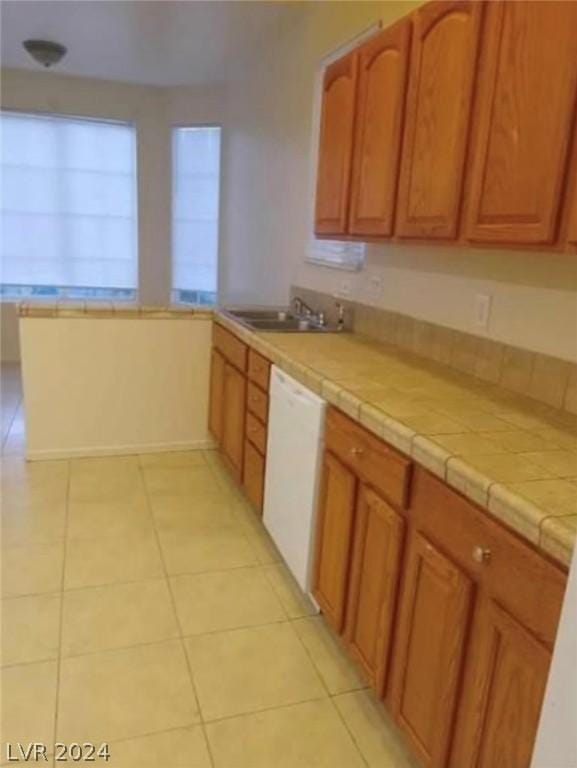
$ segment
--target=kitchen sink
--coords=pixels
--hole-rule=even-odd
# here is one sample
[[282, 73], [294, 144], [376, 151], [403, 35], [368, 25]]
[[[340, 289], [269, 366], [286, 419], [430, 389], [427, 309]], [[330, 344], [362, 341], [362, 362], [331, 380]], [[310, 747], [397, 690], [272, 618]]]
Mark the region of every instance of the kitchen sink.
[[248, 321], [252, 328], [263, 331], [308, 332], [327, 332], [329, 329], [305, 319], [299, 319], [295, 317], [290, 317], [284, 320], [262, 319], [252, 319]]
[[256, 309], [234, 310], [227, 310], [229, 314], [237, 318], [249, 321], [260, 320], [281, 321], [289, 318], [293, 319], [294, 315], [288, 310], [274, 310]]
[[336, 328], [324, 326], [310, 319], [297, 317], [290, 309], [226, 309], [226, 313], [231, 317], [251, 329], [257, 331], [275, 332], [312, 333], [336, 331]]

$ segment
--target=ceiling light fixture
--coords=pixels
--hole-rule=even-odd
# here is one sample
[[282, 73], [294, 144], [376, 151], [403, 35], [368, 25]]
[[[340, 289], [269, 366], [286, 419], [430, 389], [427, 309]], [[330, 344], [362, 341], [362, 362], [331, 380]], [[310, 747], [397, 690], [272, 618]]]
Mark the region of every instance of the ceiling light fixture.
[[58, 63], [67, 52], [67, 48], [60, 44], [52, 41], [35, 39], [24, 40], [22, 45], [32, 58], [46, 68]]

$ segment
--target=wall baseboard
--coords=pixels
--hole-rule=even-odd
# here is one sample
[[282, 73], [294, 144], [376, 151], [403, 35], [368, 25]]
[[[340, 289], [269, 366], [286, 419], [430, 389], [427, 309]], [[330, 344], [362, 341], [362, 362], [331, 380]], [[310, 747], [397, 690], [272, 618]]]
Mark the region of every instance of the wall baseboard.
[[36, 461], [113, 456], [183, 451], [215, 449], [216, 445], [212, 439], [187, 442], [151, 444], [93, 447], [86, 447], [67, 449], [27, 450], [25, 458], [29, 461]]

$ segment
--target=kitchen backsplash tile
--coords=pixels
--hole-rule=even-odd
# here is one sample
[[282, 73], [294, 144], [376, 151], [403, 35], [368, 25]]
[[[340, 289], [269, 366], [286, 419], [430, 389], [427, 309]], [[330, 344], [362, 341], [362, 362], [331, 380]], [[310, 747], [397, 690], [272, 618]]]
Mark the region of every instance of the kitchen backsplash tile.
[[[366, 336], [385, 345], [393, 345], [482, 380], [513, 392], [522, 394], [553, 407], [577, 414], [577, 364], [452, 329], [405, 315], [339, 298], [345, 309], [345, 328]], [[293, 285], [290, 297], [298, 295], [313, 307], [324, 312], [328, 322], [335, 323], [337, 318], [335, 299], [332, 295]]]

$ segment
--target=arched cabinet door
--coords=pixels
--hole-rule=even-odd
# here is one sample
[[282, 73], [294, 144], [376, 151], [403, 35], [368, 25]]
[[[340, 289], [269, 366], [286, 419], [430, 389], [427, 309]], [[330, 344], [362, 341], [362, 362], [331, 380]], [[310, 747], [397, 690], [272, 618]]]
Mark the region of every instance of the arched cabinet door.
[[323, 82], [316, 197], [315, 218], [315, 233], [322, 235], [338, 235], [346, 233], [353, 143], [358, 62], [357, 52], [355, 51], [330, 65], [325, 72]]
[[487, 9], [487, 26], [480, 73], [479, 94], [465, 235], [468, 240], [476, 242], [511, 244], [551, 244], [556, 242], [567, 171], [568, 154], [573, 133], [577, 92], [577, 2], [521, 0], [517, 2], [492, 2]]
[[397, 188], [405, 104], [411, 25], [410, 19], [405, 19], [380, 33], [363, 45], [359, 52], [359, 78], [349, 226], [350, 235], [392, 236]]
[[398, 202], [396, 234], [401, 237], [430, 239], [452, 239], [457, 236], [476, 75], [479, 44], [485, 3], [452, 0], [427, 4], [413, 14], [414, 26]]

